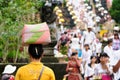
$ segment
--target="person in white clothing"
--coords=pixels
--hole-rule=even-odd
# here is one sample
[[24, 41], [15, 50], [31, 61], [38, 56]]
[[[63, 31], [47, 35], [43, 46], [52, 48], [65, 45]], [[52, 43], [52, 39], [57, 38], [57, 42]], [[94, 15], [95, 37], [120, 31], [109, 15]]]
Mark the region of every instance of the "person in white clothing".
[[120, 60], [118, 60], [117, 64], [115, 61], [115, 66], [113, 67], [114, 75], [114, 80], [120, 80]]
[[[71, 40], [70, 48], [73, 50], [76, 50], [78, 53], [78, 55], [81, 54], [80, 49], [80, 41], [77, 35], [75, 33], [74, 36]], [[79, 55], [79, 57], [80, 57], [80, 56]]]
[[112, 45], [112, 39], [109, 39], [108, 42], [107, 46], [104, 47], [104, 52], [108, 54], [107, 55], [109, 56], [110, 65], [111, 63], [114, 59], [114, 55]]
[[84, 78], [85, 76], [85, 80], [92, 80], [92, 78], [95, 73], [95, 69], [97, 65], [96, 62], [96, 58], [97, 60], [96, 56], [91, 56], [90, 60], [91, 58], [91, 62], [86, 66], [85, 73]]
[[[101, 53], [100, 58], [100, 62], [101, 63], [97, 64], [97, 66], [95, 70], [95, 75], [98, 75], [96, 76], [100, 75], [98, 76], [103, 80], [113, 80], [111, 78], [113, 77], [109, 76], [113, 73], [112, 71], [112, 67], [108, 64], [109, 58], [109, 56], [105, 53]], [[106, 78], [108, 79], [105, 79]]]
[[85, 44], [84, 47], [85, 48], [82, 52], [82, 58], [83, 66], [86, 66], [86, 64], [90, 63], [90, 58], [92, 54], [92, 52], [89, 48], [89, 45], [87, 44]]
[[79, 39], [75, 33], [74, 36], [71, 40], [71, 44], [70, 45], [71, 49], [76, 49], [74, 50], [80, 49], [80, 46], [79, 41], [80, 43]]
[[93, 43], [93, 51], [95, 54], [96, 55], [100, 54], [102, 51], [102, 44], [99, 39], [96, 38]]
[[113, 61], [112, 63], [111, 61], [113, 68], [114, 76], [114, 80], [120, 80], [120, 52], [119, 52], [117, 53], [116, 53], [115, 57]]
[[82, 41], [84, 45], [85, 43], [89, 44], [90, 48], [91, 48], [90, 44], [91, 46], [93, 42], [96, 38], [95, 34], [92, 30], [92, 27], [90, 26], [88, 26], [88, 31], [84, 31], [83, 34]]

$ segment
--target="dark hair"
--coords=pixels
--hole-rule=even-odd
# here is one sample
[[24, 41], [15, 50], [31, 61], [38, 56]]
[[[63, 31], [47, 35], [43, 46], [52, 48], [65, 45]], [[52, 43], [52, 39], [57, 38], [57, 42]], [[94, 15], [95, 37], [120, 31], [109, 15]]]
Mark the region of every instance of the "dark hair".
[[119, 36], [117, 32], [116, 34], [115, 32], [114, 37], [117, 36], [118, 36], [118, 40], [119, 38]]
[[89, 58], [91, 59], [95, 58], [93, 57], [97, 58], [95, 55], [93, 55]]
[[[92, 60], [95, 56], [96, 60], [98, 58], [94, 55], [93, 55], [89, 58]], [[91, 61], [88, 65], [90, 68], [92, 63], [91, 64]], [[96, 63], [96, 62], [95, 61], [95, 63]]]
[[7, 74], [3, 74], [1, 80], [9, 80], [10, 79], [11, 75]]
[[64, 32], [64, 34], [67, 34], [67, 32]]
[[70, 56], [74, 56], [78, 53], [76, 52], [72, 52], [72, 55]]
[[87, 46], [89, 47], [89, 44], [84, 44], [84, 47]]
[[114, 36], [119, 36], [118, 33], [115, 33]]
[[74, 38], [77, 38], [77, 36], [78, 35], [74, 34]]
[[100, 55], [100, 59], [102, 57], [109, 57], [107, 53], [101, 53]]
[[112, 43], [114, 41], [112, 39], [108, 39], [108, 44]]
[[43, 53], [43, 46], [40, 44], [30, 44], [28, 48], [28, 50], [29, 54], [33, 57], [31, 58], [37, 59], [41, 58], [41, 57]]

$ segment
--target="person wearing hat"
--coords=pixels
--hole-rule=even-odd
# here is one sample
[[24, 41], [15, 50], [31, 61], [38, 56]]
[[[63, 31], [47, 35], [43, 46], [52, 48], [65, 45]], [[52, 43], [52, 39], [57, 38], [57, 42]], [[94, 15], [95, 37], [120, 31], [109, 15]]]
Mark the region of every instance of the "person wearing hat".
[[30, 57], [29, 57], [31, 61], [30, 63], [26, 65], [19, 68], [16, 74], [15, 79], [16, 80], [55, 80], [55, 76], [53, 70], [48, 67], [42, 64], [44, 63], [40, 62], [43, 55], [44, 49], [43, 51], [43, 46], [40, 44], [30, 44], [28, 47], [28, 52]]
[[6, 64], [4, 71], [3, 71], [1, 80], [14, 80], [14, 76], [12, 75], [15, 71], [16, 70], [16, 66], [13, 66], [8, 64], [7, 66]]
[[108, 57], [107, 53], [101, 53], [100, 56], [100, 62], [101, 63], [97, 64], [95, 71], [95, 75], [99, 75], [99, 77], [103, 80], [112, 80], [111, 76], [110, 76], [112, 73], [112, 67], [108, 64], [109, 60], [109, 55]]
[[[96, 38], [95, 34], [92, 30], [92, 26], [88, 26], [87, 30], [88, 28], [88, 30], [83, 32], [83, 36], [82, 39], [83, 45], [86, 43], [90, 45], [92, 45], [93, 42]], [[91, 49], [91, 46], [90, 47]]]

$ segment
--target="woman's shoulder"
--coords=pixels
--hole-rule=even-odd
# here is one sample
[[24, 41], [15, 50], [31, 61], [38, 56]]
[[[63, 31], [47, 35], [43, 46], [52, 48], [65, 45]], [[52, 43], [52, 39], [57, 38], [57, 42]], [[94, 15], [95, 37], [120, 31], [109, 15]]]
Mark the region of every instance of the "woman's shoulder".
[[47, 74], [54, 74], [54, 72], [50, 67], [46, 66], [44, 66], [44, 73]]
[[[25, 65], [19, 68], [18, 71], [20, 73], [24, 71], [26, 72], [30, 70], [28, 69], [31, 69], [30, 65], [28, 64], [26, 65]], [[51, 68], [44, 65], [43, 64], [44, 70], [46, 73], [53, 73], [53, 70]], [[37, 66], [36, 71], [38, 68]], [[41, 67], [42, 67], [42, 66], [41, 65]], [[34, 67], [34, 69], [35, 69], [35, 68]]]
[[48, 71], [54, 71], [49, 67], [44, 65], [44, 69]]
[[90, 49], [89, 48], [88, 53], [91, 53], [92, 55], [92, 50]]
[[20, 67], [19, 68], [18, 70], [20, 71], [28, 69], [28, 64], [25, 65]]
[[100, 68], [101, 66], [101, 64], [99, 62], [97, 65], [96, 63], [96, 68]]

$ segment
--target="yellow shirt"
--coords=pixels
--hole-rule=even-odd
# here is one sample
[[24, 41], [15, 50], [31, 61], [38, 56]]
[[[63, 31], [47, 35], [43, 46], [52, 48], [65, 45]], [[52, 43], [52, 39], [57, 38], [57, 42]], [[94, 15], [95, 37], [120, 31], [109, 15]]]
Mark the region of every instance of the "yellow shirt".
[[40, 72], [43, 66], [44, 66], [44, 71], [43, 72], [40, 80], [55, 80], [55, 76], [53, 71], [51, 70], [53, 69], [48, 68], [50, 67], [45, 66], [40, 62], [31, 62], [31, 63], [24, 66], [18, 69], [17, 74], [16, 72], [15, 80], [38, 80], [38, 78], [40, 74]]

